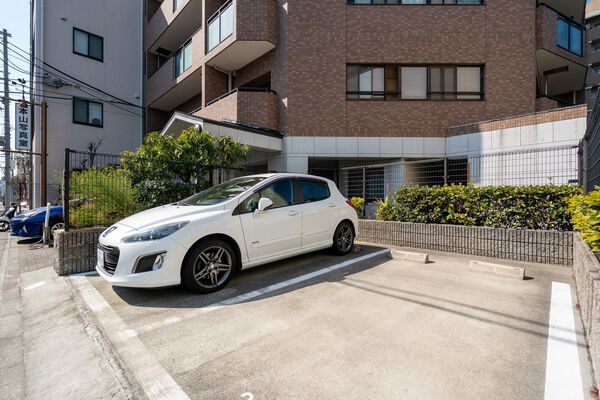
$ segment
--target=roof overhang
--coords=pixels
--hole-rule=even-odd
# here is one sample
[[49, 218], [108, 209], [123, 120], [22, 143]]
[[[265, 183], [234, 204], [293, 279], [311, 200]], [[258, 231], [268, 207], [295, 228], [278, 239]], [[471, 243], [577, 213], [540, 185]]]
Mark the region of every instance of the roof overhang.
[[268, 152], [278, 153], [282, 151], [283, 145], [283, 135], [282, 133], [267, 129], [247, 127], [239, 124], [196, 117], [192, 115], [179, 112], [175, 112], [171, 117], [161, 132], [164, 135], [178, 135], [183, 131], [191, 126], [195, 126], [210, 133], [215, 136], [228, 136], [237, 141], [248, 146], [252, 149]]
[[564, 15], [573, 18], [578, 24], [583, 24], [585, 16], [586, 2], [585, 0], [543, 0], [539, 3], [543, 3], [558, 11]]

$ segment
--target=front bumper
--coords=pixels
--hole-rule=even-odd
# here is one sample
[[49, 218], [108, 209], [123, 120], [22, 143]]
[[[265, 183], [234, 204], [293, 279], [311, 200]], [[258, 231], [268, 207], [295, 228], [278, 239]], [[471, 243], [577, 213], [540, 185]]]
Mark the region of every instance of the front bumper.
[[30, 221], [26, 218], [13, 218], [11, 221], [11, 236], [28, 237], [42, 237], [42, 231], [40, 223], [36, 221]]
[[[168, 237], [156, 241], [152, 241], [135, 243], [120, 243], [116, 246], [110, 243], [104, 243], [100, 239], [100, 245], [104, 247], [118, 247], [118, 261], [112, 275], [109, 268], [105, 268], [97, 262], [96, 267], [96, 271], [107, 281], [116, 286], [143, 288], [155, 288], [179, 285], [181, 281], [181, 268], [187, 249]], [[148, 255], [162, 253], [166, 253], [162, 267], [158, 270], [139, 273], [133, 273], [137, 260]]]

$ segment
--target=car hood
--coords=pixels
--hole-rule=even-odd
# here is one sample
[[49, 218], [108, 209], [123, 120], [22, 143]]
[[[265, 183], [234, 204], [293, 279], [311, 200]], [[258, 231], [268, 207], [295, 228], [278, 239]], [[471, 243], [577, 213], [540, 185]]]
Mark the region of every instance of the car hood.
[[223, 204], [211, 206], [188, 206], [172, 204], [150, 209], [133, 215], [118, 222], [119, 224], [135, 230], [142, 230], [154, 226], [184, 220], [188, 217], [193, 217], [196, 219], [212, 215], [216, 212], [225, 210]]

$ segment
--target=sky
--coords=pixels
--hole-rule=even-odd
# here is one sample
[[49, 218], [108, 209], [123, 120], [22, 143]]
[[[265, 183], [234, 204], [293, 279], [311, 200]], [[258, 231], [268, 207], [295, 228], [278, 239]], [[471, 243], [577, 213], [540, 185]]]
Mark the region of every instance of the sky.
[[[30, 46], [30, 0], [0, 0], [0, 31], [5, 28], [11, 36], [9, 42], [29, 52]], [[9, 60], [17, 66], [27, 71], [29, 67], [26, 61], [16, 57], [13, 53], [9, 52]], [[29, 75], [22, 73], [9, 66], [10, 80], [15, 80], [19, 78], [25, 79], [29, 82]], [[11, 126], [14, 127], [14, 106], [11, 104], [10, 114], [11, 118]], [[4, 132], [3, 123], [3, 111], [0, 111], [0, 134]], [[10, 85], [11, 91], [20, 91], [22, 87]], [[11, 147], [14, 147], [14, 132], [11, 132]], [[0, 80], [0, 91], [3, 87], [3, 80]], [[0, 62], [0, 71], [3, 71], [2, 62]], [[21, 97], [16, 94], [11, 94], [11, 97]], [[3, 79], [3, 73], [0, 73], [0, 79]], [[0, 60], [5, 56], [0, 53]], [[2, 48], [0, 45], [0, 52]]]

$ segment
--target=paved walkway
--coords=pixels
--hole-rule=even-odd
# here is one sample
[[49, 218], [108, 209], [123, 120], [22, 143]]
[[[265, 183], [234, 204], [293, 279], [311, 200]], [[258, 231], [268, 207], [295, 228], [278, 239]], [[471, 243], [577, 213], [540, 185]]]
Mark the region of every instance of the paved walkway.
[[74, 295], [69, 280], [56, 275], [53, 268], [54, 256], [52, 248], [10, 237], [5, 233], [0, 233], [0, 399], [5, 400], [38, 399], [141, 399], [131, 387], [127, 372], [123, 371], [112, 352], [112, 348], [104, 339], [91, 315]]

